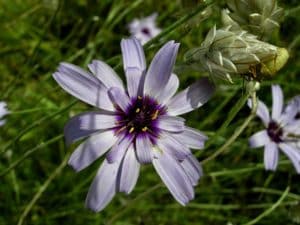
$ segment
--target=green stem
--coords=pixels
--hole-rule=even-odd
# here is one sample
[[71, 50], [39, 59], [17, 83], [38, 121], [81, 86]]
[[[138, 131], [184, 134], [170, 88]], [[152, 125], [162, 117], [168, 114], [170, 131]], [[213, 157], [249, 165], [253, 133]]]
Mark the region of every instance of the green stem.
[[[210, 156], [202, 161], [201, 163], [205, 164], [215, 158], [222, 153], [235, 141], [248, 125], [252, 119], [253, 119], [256, 114], [257, 106], [257, 102], [256, 93], [255, 91], [251, 93], [253, 106], [250, 114], [246, 119], [241, 126], [237, 128], [230, 138], [216, 151]], [[222, 127], [226, 127], [229, 125], [227, 124], [223, 124], [223, 125], [220, 129], [220, 131], [222, 131]], [[231, 115], [232, 119], [234, 118]], [[238, 112], [237, 110], [236, 113]], [[243, 97], [242, 99], [244, 99]], [[240, 107], [242, 107], [241, 105]], [[237, 108], [239, 108], [238, 106]]]
[[106, 224], [106, 225], [110, 225], [115, 223], [114, 222], [134, 205], [137, 201], [145, 197], [149, 194], [156, 190], [157, 189], [163, 185], [160, 183], [158, 184], [157, 184], [143, 193], [139, 195], [134, 199], [128, 203], [128, 204], [123, 207], [123, 209], [119, 210], [119, 212], [112, 217]]
[[171, 25], [162, 31], [159, 35], [152, 39], [148, 42], [146, 43], [144, 47], [146, 48], [150, 47], [153, 43], [155, 43], [178, 27], [186, 22], [190, 19], [195, 16], [203, 10], [209, 5], [213, 2], [212, 1], [208, 1], [210, 0], [206, 1], [190, 13], [185, 16], [184, 16], [181, 18], [176, 22]]
[[34, 127], [38, 126], [43, 123], [43, 122], [48, 120], [57, 116], [63, 112], [67, 110], [77, 103], [79, 101], [77, 100], [73, 100], [71, 103], [57, 111], [47, 116], [43, 117], [30, 125], [24, 129], [14, 138], [1, 150], [0, 154], [2, 154], [4, 153], [14, 144], [25, 134], [29, 131], [33, 129]]
[[253, 225], [260, 221], [260, 220], [268, 215], [276, 209], [283, 201], [288, 194], [290, 189], [288, 185], [287, 187], [281, 196], [276, 203], [275, 203], [269, 208], [262, 213], [254, 219], [245, 224], [246, 225]]
[[48, 178], [40, 188], [26, 207], [22, 214], [21, 215], [18, 222], [18, 225], [22, 225], [25, 219], [35, 204], [42, 195], [46, 190], [52, 181], [60, 174], [67, 164], [69, 157], [70, 153], [66, 154], [66, 155], [61, 163], [55, 170]]
[[40, 144], [33, 148], [26, 151], [23, 155], [23, 156], [19, 158], [12, 163], [11, 163], [9, 167], [2, 172], [0, 173], [0, 177], [4, 176], [10, 171], [19, 165], [20, 163], [38, 150], [39, 150], [63, 138], [63, 135], [59, 135], [45, 142], [40, 143]]

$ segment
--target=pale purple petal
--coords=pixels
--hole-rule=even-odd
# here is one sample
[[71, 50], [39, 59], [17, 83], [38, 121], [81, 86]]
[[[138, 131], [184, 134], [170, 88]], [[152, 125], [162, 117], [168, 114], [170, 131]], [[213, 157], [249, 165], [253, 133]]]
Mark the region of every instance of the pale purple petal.
[[170, 41], [164, 45], [156, 54], [153, 59], [150, 65], [145, 78], [144, 89], [144, 94], [148, 95], [155, 98], [156, 97], [160, 95], [164, 90], [165, 89], [171, 75], [176, 58], [179, 46], [179, 44], [178, 43], [174, 43], [174, 41]]
[[128, 194], [131, 192], [136, 184], [139, 175], [140, 165], [136, 158], [136, 157], [133, 145], [130, 145], [128, 149], [123, 160], [119, 173], [119, 191]]
[[[300, 134], [300, 120], [298, 119], [299, 120], [290, 121], [292, 122], [284, 126], [284, 129], [287, 133], [299, 136]], [[300, 142], [299, 138], [296, 137], [296, 140], [297, 138]]]
[[261, 130], [263, 131], [260, 131], [252, 135], [249, 139], [249, 144], [251, 148], [255, 148], [267, 145], [271, 141], [268, 135], [266, 130]]
[[139, 41], [135, 38], [131, 38], [129, 39], [122, 39], [121, 43], [121, 47], [123, 60], [124, 71], [128, 70], [126, 69], [129, 68], [137, 68], [141, 71], [144, 71], [146, 68], [146, 62], [143, 48]]
[[187, 156], [192, 154], [189, 148], [185, 145], [175, 138], [174, 138], [172, 134], [167, 134], [166, 132], [162, 134], [161, 134], [159, 139], [157, 141], [157, 146], [164, 152], [166, 152], [171, 155], [178, 160], [184, 160]]
[[272, 98], [273, 102], [272, 109], [272, 119], [276, 121], [279, 121], [283, 108], [283, 95], [282, 90], [279, 85], [272, 85]]
[[142, 93], [142, 84], [141, 82], [143, 74], [146, 68], [146, 62], [144, 53], [143, 48], [140, 42], [135, 38], [130, 38], [132, 39], [122, 39], [121, 44], [122, 53], [124, 70], [126, 75], [127, 83], [127, 88], [129, 96], [132, 97], [143, 94]]
[[172, 116], [171, 116], [164, 115], [159, 117], [159, 121], [157, 127], [160, 129], [171, 132], [182, 132], [184, 129], [185, 128], [184, 125], [185, 120], [183, 118]]
[[85, 168], [95, 161], [97, 159], [100, 157], [110, 149], [114, 143], [116, 143], [117, 139], [113, 131], [106, 131], [101, 133], [93, 135], [77, 147], [70, 157], [68, 164], [77, 172]]
[[176, 92], [179, 86], [179, 80], [177, 76], [178, 75], [172, 74], [166, 86], [162, 92], [156, 97], [157, 101], [163, 104], [167, 103], [170, 99]]
[[74, 65], [67, 63], [61, 63], [59, 67], [57, 72], [53, 74], [53, 77], [63, 89], [72, 95], [81, 100], [87, 103], [100, 108], [108, 110], [112, 110], [113, 106], [107, 95], [107, 88], [95, 77], [89, 73]]
[[[267, 127], [270, 121], [270, 117], [268, 108], [267, 107], [263, 102], [259, 100], [258, 102], [256, 114], [262, 121], [265, 126], [266, 127]], [[249, 107], [252, 108], [252, 102], [250, 98], [247, 103]]]
[[109, 89], [108, 93], [111, 100], [111, 101], [122, 109], [125, 113], [130, 103], [130, 100], [128, 96], [125, 92], [120, 89], [116, 87], [113, 87]]
[[117, 176], [121, 160], [114, 163], [108, 163], [107, 160], [104, 160], [93, 181], [89, 189], [86, 199], [85, 203], [86, 207], [96, 212], [98, 212], [105, 208], [107, 204], [111, 201], [114, 196], [116, 192], [116, 190]]
[[265, 146], [264, 153], [264, 162], [265, 168], [266, 170], [270, 170], [275, 171], [277, 167], [278, 163], [279, 150], [276, 144], [277, 143], [271, 142]]
[[128, 137], [126, 136], [124, 137], [120, 137], [119, 139], [111, 149], [106, 155], [106, 158], [109, 163], [113, 163], [116, 161], [120, 161], [123, 157], [129, 146], [132, 142], [133, 138], [133, 136]]
[[77, 116], [78, 117], [79, 125], [81, 130], [99, 130], [108, 129], [116, 127], [116, 119], [114, 114], [109, 112], [99, 111], [93, 111], [95, 112], [91, 112], [83, 113]]
[[207, 78], [204, 78], [199, 80], [187, 88], [176, 95], [169, 101], [167, 105], [168, 109], [168, 114], [173, 115], [178, 115], [186, 113], [191, 111], [200, 107], [205, 103], [207, 102], [214, 92], [214, 87], [209, 81]]
[[69, 145], [75, 142], [76, 141], [88, 136], [89, 136], [94, 133], [100, 131], [97, 129], [88, 129], [90, 130], [84, 129], [82, 127], [82, 118], [84, 117], [88, 117], [90, 114], [90, 112], [86, 112], [88, 113], [83, 113], [75, 116], [70, 119], [67, 123], [64, 128], [64, 133], [66, 141], [66, 144]]
[[201, 166], [197, 159], [192, 155], [189, 155], [186, 159], [181, 162], [181, 165], [185, 172], [189, 178], [193, 186], [196, 186], [200, 177], [203, 175], [203, 171]]
[[296, 96], [291, 100], [289, 101], [284, 110], [284, 112], [282, 116], [281, 114], [281, 119], [282, 123], [286, 124], [291, 123], [294, 121], [298, 113], [300, 113], [300, 96]]
[[300, 174], [300, 149], [299, 149], [294, 146], [289, 145], [285, 143], [280, 143], [279, 147], [291, 161], [298, 174]]
[[172, 134], [173, 138], [174, 137], [182, 143], [189, 147], [189, 148], [198, 149], [202, 149], [204, 146], [205, 141], [208, 139], [206, 135], [195, 129], [189, 127], [185, 127], [184, 131], [180, 133], [176, 134]]
[[144, 135], [139, 135], [136, 139], [136, 146], [135, 144], [137, 158], [140, 163], [144, 164], [152, 162], [153, 154], [152, 155], [153, 148], [152, 144], [148, 136]]
[[167, 187], [173, 196], [180, 204], [185, 205], [192, 199], [194, 198], [194, 192], [192, 184], [188, 176], [178, 161], [172, 157], [165, 153], [156, 152], [157, 156], [153, 159], [153, 163], [154, 167], [164, 183]]
[[107, 64], [99, 60], [93, 60], [91, 64], [88, 65], [88, 66], [90, 70], [105, 86], [108, 89], [112, 87], [117, 87], [123, 90], [124, 90], [123, 82], [122, 81], [113, 69]]

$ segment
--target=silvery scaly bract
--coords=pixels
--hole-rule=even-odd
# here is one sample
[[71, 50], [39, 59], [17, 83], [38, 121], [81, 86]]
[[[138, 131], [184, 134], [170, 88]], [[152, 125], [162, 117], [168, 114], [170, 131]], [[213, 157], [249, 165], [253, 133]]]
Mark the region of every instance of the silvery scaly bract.
[[235, 27], [240, 26], [244, 30], [246, 30], [256, 35], [261, 39], [266, 39], [276, 29], [280, 27], [279, 22], [283, 16], [283, 9], [278, 7], [276, 0], [227, 0], [227, 4], [230, 11], [223, 11], [222, 18], [223, 22], [225, 26], [232, 25]]
[[86, 200], [86, 206], [94, 211], [100, 211], [111, 201], [116, 192], [131, 193], [137, 181], [140, 169], [140, 164], [152, 163], [157, 172], [176, 200], [183, 205], [187, 204], [194, 196], [194, 187], [197, 183], [202, 173], [199, 162], [192, 154], [190, 148], [202, 148], [207, 137], [200, 132], [185, 125], [185, 120], [179, 116], [202, 106], [212, 95], [214, 88], [208, 79], [199, 80], [184, 90], [175, 95], [179, 85], [179, 79], [172, 71], [176, 58], [179, 44], [171, 41], [165, 44], [155, 55], [147, 71], [146, 62], [141, 42], [134, 38], [122, 40], [121, 45], [124, 69], [127, 82], [127, 87], [111, 67], [102, 61], [94, 60], [89, 66], [89, 72], [69, 63], [61, 63], [57, 71], [53, 76], [60, 86], [72, 95], [89, 104], [99, 109], [91, 112], [83, 113], [73, 117], [67, 124], [64, 131], [67, 142], [72, 143], [83, 138], [87, 138], [83, 143], [79, 145], [71, 156], [69, 163], [76, 171], [81, 171], [101, 156], [106, 155], [89, 190]]
[[273, 45], [264, 42], [257, 39], [257, 37], [245, 31], [239, 30], [232, 30], [230, 26], [228, 27], [216, 30], [216, 26], [212, 28], [207, 35], [204, 41], [199, 48], [195, 48], [188, 51], [185, 55], [185, 61], [198, 69], [208, 71], [213, 76], [214, 76], [232, 81], [231, 75], [237, 75], [237, 74], [259, 80], [265, 76], [269, 76], [274, 74], [286, 63], [288, 56], [287, 51], [283, 48], [279, 48]]

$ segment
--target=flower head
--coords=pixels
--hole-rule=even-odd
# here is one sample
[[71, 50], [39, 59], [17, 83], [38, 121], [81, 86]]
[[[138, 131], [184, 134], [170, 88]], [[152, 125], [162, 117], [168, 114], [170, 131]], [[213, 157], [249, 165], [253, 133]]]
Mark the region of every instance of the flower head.
[[202, 174], [201, 166], [191, 153], [190, 148], [202, 148], [207, 137], [200, 132], [186, 126], [183, 119], [179, 115], [189, 112], [203, 105], [213, 93], [213, 87], [206, 78], [196, 82], [186, 89], [174, 95], [179, 85], [179, 81], [176, 75], [171, 73], [175, 62], [179, 45], [173, 41], [166, 43], [157, 53], [153, 59], [147, 71], [143, 49], [139, 41], [134, 39], [123, 39], [121, 43], [123, 62], [127, 83], [127, 89], [111, 67], [101, 61], [95, 60], [89, 65], [90, 73], [74, 65], [62, 62], [57, 71], [53, 76], [62, 88], [74, 96], [89, 104], [97, 107], [101, 110], [83, 113], [72, 118], [65, 127], [65, 135], [67, 143], [72, 143], [85, 137], [89, 137], [79, 145], [70, 158], [69, 163], [77, 172], [85, 168], [102, 155], [107, 154], [89, 190], [86, 201], [86, 206], [95, 211], [100, 211], [109, 203], [117, 191], [121, 192], [130, 193], [136, 184], [139, 173], [140, 164], [152, 163], [161, 178], [176, 200], [184, 205], [195, 196], [193, 188]]
[[[291, 160], [298, 174], [300, 174], [300, 146], [298, 145], [300, 140], [300, 121], [299, 117], [300, 105], [299, 96], [290, 101], [284, 108], [283, 103], [283, 96], [281, 88], [277, 85], [272, 85], [272, 95], [273, 99], [272, 112], [271, 117], [266, 105], [260, 101], [258, 102], [257, 115], [262, 121], [265, 127], [265, 129], [258, 132], [251, 136], [249, 140], [249, 145], [253, 148], [264, 146], [264, 162], [266, 170], [276, 170], [279, 156], [279, 149]], [[252, 106], [250, 99], [248, 103], [250, 107]]]
[[211, 28], [204, 41], [199, 48], [189, 50], [185, 55], [185, 61], [198, 67], [203, 70], [208, 71], [211, 75], [228, 80], [232, 83], [232, 76], [240, 75], [257, 80], [273, 75], [285, 64], [288, 58], [288, 54], [286, 50], [256, 39], [257, 37], [242, 30], [232, 30], [230, 26], [222, 29]]
[[277, 6], [277, 0], [251, 0], [241, 1], [231, 0], [227, 0], [227, 4], [230, 10], [223, 11], [222, 15], [222, 19], [225, 26], [230, 25], [234, 27], [241, 27], [240, 29], [246, 30], [256, 35], [261, 39], [265, 39], [269, 37], [275, 29], [279, 29], [279, 23], [283, 16], [283, 9]]
[[157, 15], [156, 13], [153, 14], [147, 17], [140, 19], [135, 19], [128, 25], [130, 34], [139, 40], [142, 44], [143, 45], [156, 36], [161, 32], [161, 29], [156, 26], [156, 22], [155, 22]]
[[3, 126], [4, 125], [6, 121], [3, 119], [1, 118], [3, 117], [8, 114], [9, 114], [9, 111], [8, 111], [6, 102], [2, 101], [0, 103], [0, 126]]

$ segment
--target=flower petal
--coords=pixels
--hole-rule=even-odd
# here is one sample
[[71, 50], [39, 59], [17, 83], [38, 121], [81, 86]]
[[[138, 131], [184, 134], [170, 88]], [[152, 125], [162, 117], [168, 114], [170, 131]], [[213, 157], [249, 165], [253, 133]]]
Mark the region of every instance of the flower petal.
[[123, 61], [124, 70], [126, 75], [128, 91], [129, 96], [132, 97], [143, 94], [142, 93], [142, 83], [139, 81], [143, 80], [142, 77], [146, 68], [146, 62], [143, 48], [140, 42], [135, 38], [132, 38], [128, 39], [122, 39], [121, 44], [121, 46]]
[[192, 154], [189, 148], [185, 145], [180, 142], [180, 141], [173, 137], [173, 135], [165, 133], [161, 134], [159, 139], [157, 140], [157, 144], [160, 149], [164, 152], [164, 151], [171, 155], [178, 160], [184, 160], [187, 156]]
[[[286, 133], [292, 134], [298, 136], [300, 135], [300, 120], [298, 119], [293, 121], [292, 121], [288, 124], [284, 126], [284, 129]], [[295, 140], [296, 138], [299, 142], [300, 141], [299, 138], [295, 137], [292, 137], [290, 138]]]
[[[96, 120], [97, 116], [99, 112], [87, 112], [75, 116], [70, 119], [67, 123], [64, 128], [64, 133], [67, 145], [74, 143], [74, 142], [83, 138], [89, 136], [94, 133], [99, 131], [99, 129], [111, 127], [113, 126], [113, 121], [110, 120], [114, 117], [106, 115], [108, 120], [101, 124], [101, 120]], [[98, 121], [98, 123], [94, 124], [95, 121]]]
[[136, 146], [135, 146], [137, 158], [140, 163], [143, 164], [149, 163], [152, 162], [152, 157], [153, 159], [152, 152], [152, 144], [148, 136], [146, 135], [138, 135], [136, 139]]
[[251, 148], [255, 148], [267, 145], [271, 141], [268, 135], [266, 130], [261, 130], [263, 131], [260, 131], [252, 135], [249, 139], [249, 144]]
[[282, 123], [286, 124], [293, 123], [293, 119], [294, 121], [298, 113], [300, 113], [300, 95], [299, 95], [297, 96], [296, 96], [289, 101], [284, 110], [284, 112], [282, 116], [281, 114], [281, 119]]
[[122, 81], [113, 69], [107, 64], [99, 60], [93, 60], [91, 64], [88, 65], [88, 66], [90, 70], [105, 86], [108, 89], [112, 87], [117, 87], [123, 90], [124, 90], [123, 82]]
[[130, 144], [132, 143], [133, 137], [133, 136], [126, 136], [122, 138], [119, 138], [119, 141], [117, 141], [110, 151], [106, 154], [106, 158], [109, 163], [113, 163], [117, 161], [120, 161], [123, 157]]
[[182, 143], [184, 144], [190, 148], [196, 149], [200, 149], [204, 148], [204, 144], [207, 139], [208, 139], [206, 135], [195, 129], [189, 127], [185, 127], [184, 131], [180, 133], [172, 134], [173, 136], [174, 137]]
[[183, 118], [172, 116], [171, 116], [164, 115], [159, 117], [158, 128], [166, 131], [173, 132], [182, 132], [184, 129], [184, 124], [185, 120]]
[[122, 39], [121, 43], [121, 47], [123, 60], [124, 71], [127, 72], [125, 71], [129, 68], [137, 68], [141, 71], [144, 71], [146, 68], [146, 62], [143, 48], [139, 41], [135, 38], [131, 38], [129, 39]]
[[177, 76], [178, 75], [172, 74], [166, 86], [162, 92], [156, 97], [157, 101], [163, 104], [167, 103], [170, 99], [176, 92], [179, 86], [179, 80]]
[[283, 108], [283, 95], [282, 90], [279, 85], [272, 85], [272, 99], [273, 103], [272, 108], [272, 119], [276, 121], [279, 121]]
[[207, 78], [203, 78], [190, 86], [176, 95], [169, 101], [167, 105], [168, 109], [168, 114], [173, 115], [178, 115], [183, 114], [198, 108], [208, 101], [208, 100], [212, 95], [214, 91], [214, 87], [209, 81]]
[[136, 157], [133, 145], [130, 145], [128, 149], [123, 160], [119, 173], [119, 191], [128, 194], [131, 192], [136, 184], [139, 175], [140, 165], [136, 158]]
[[164, 45], [156, 54], [153, 59], [150, 65], [145, 78], [144, 89], [144, 94], [148, 95], [155, 98], [156, 97], [160, 95], [164, 90], [170, 78], [176, 58], [179, 46], [179, 44], [178, 43], [174, 43], [174, 41], [170, 41]]
[[101, 156], [108, 151], [117, 140], [117, 139], [114, 134], [113, 131], [105, 131], [94, 135], [89, 138], [77, 147], [75, 151], [72, 154], [68, 162], [68, 163], [76, 172], [80, 171], [88, 166]]
[[108, 93], [110, 98], [113, 103], [120, 107], [123, 112], [127, 112], [126, 111], [130, 103], [130, 100], [126, 93], [120, 89], [116, 87], [113, 87], [109, 89]]
[[96, 212], [98, 212], [105, 208], [107, 204], [111, 201], [114, 196], [116, 192], [116, 190], [117, 176], [120, 164], [120, 161], [116, 161], [115, 163], [109, 163], [105, 160], [104, 160], [93, 181], [89, 189], [86, 199], [85, 203], [86, 207]]
[[193, 186], [196, 186], [200, 177], [203, 175], [203, 171], [201, 166], [197, 159], [192, 155], [189, 155], [186, 159], [181, 162], [181, 165], [185, 172], [189, 178]]
[[189, 178], [180, 164], [177, 160], [165, 153], [161, 153], [157, 151], [156, 153], [156, 157], [154, 157], [153, 162], [154, 167], [164, 183], [167, 187], [173, 196], [180, 204], [185, 205], [192, 199], [194, 198], [194, 190]]
[[265, 146], [264, 155], [264, 162], [265, 168], [266, 170], [270, 170], [275, 171], [277, 167], [278, 163], [278, 159], [279, 153], [278, 148], [276, 144], [277, 143], [271, 142]]
[[[267, 107], [262, 101], [258, 100], [258, 102], [256, 114], [262, 121], [265, 126], [266, 127], [267, 127], [269, 122], [270, 122], [270, 118], [269, 111]], [[249, 98], [247, 103], [250, 108], [252, 108], [252, 103], [251, 98], [250, 100]]]
[[61, 63], [59, 67], [57, 72], [53, 74], [53, 77], [58, 83], [62, 88], [70, 94], [83, 101], [94, 106], [104, 109], [108, 110], [112, 110], [113, 106], [107, 95], [107, 90], [103, 84], [97, 79], [89, 73], [74, 65], [67, 63]]
[[281, 143], [279, 146], [280, 148], [291, 161], [298, 174], [300, 174], [300, 150], [293, 146], [289, 145], [285, 143]]
[[114, 114], [112, 113], [97, 111], [95, 112], [89, 112], [78, 115], [79, 125], [80, 123], [80, 129], [85, 130], [98, 130], [109, 129], [115, 127], [116, 127], [116, 119]]

